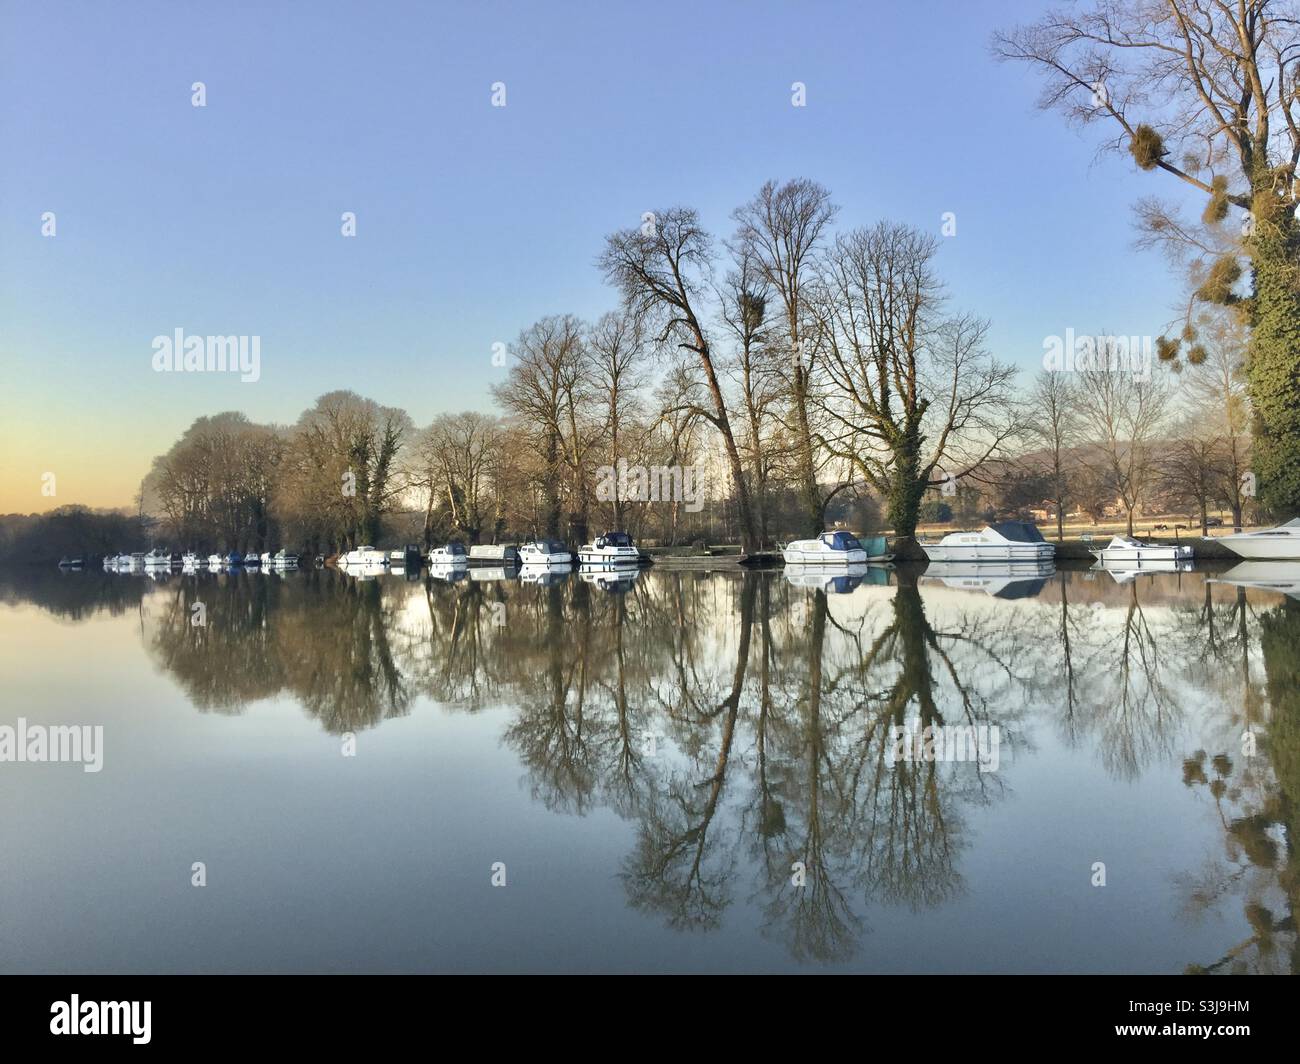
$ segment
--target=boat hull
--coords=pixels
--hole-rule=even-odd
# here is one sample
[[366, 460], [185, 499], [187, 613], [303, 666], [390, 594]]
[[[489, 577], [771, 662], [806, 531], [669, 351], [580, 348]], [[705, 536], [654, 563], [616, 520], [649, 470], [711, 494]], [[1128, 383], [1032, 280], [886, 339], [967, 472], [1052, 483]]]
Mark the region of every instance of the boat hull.
[[641, 560], [640, 553], [634, 548], [590, 548], [584, 547], [579, 552], [580, 566], [591, 568], [599, 567], [604, 568], [627, 567], [634, 567], [639, 565]]
[[1167, 562], [1190, 560], [1193, 556], [1193, 548], [1186, 546], [1156, 545], [1140, 547], [1107, 548], [1089, 552], [1104, 564], [1118, 563], [1139, 564], [1147, 562]]
[[1250, 560], [1300, 560], [1300, 536], [1294, 535], [1264, 536], [1250, 533], [1241, 533], [1219, 537], [1215, 542], [1224, 545], [1241, 557]]
[[1050, 561], [1054, 559], [1054, 545], [1046, 543], [983, 543], [976, 545], [922, 544], [920, 546], [930, 561], [943, 562], [1032, 561]]
[[833, 566], [864, 565], [871, 559], [865, 550], [851, 550], [839, 551], [831, 549], [807, 549], [791, 546], [784, 549], [782, 553], [786, 564], [791, 565]]

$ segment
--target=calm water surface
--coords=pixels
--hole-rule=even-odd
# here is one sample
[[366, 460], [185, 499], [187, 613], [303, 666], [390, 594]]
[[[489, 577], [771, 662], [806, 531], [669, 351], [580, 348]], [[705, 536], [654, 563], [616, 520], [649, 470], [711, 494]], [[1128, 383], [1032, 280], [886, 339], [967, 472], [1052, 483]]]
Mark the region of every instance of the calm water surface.
[[[1300, 788], [1300, 601], [1273, 590], [1213, 582], [1200, 572], [1147, 575], [1126, 583], [1088, 570], [984, 585], [882, 568], [861, 581], [651, 570], [618, 587], [571, 575], [548, 582], [351, 577], [335, 572], [146, 575], [19, 573], [0, 583], [1, 722], [103, 725], [103, 771], [67, 764], [0, 763], [0, 969], [7, 971], [722, 971], [1057, 972], [1295, 971], [1300, 863], [1293, 848]], [[996, 725], [999, 762], [890, 763], [892, 725]], [[207, 886], [190, 885], [196, 861], [206, 863]], [[494, 863], [504, 862], [506, 886], [492, 886]]]

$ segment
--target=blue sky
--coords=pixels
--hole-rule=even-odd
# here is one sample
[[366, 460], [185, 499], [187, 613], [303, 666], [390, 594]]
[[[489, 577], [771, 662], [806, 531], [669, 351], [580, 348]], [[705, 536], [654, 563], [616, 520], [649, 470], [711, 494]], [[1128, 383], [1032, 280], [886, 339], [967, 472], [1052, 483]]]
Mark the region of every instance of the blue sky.
[[[692, 204], [720, 237], [730, 230], [729, 212], [769, 178], [812, 177], [832, 189], [845, 227], [889, 217], [938, 232], [944, 211], [956, 212], [957, 236], [944, 239], [939, 264], [955, 305], [992, 319], [992, 349], [1029, 369], [1038, 366], [1044, 337], [1070, 329], [1151, 335], [1170, 319], [1179, 288], [1157, 255], [1133, 250], [1132, 204], [1142, 195], [1182, 196], [1171, 181], [1137, 171], [1128, 158], [1096, 158], [1096, 137], [1037, 109], [1038, 77], [990, 57], [990, 32], [1041, 11], [1038, 2], [812, 3], [294, 3], [0, 3], [0, 354], [5, 366], [0, 511], [45, 509], [53, 502], [125, 503], [148, 465], [197, 415], [240, 408], [259, 421], [290, 422], [322, 392], [343, 386], [408, 410], [421, 425], [443, 410], [489, 406], [492, 346], [547, 312], [595, 316], [616, 302], [593, 265], [604, 235], [665, 204]], [[193, 334], [259, 334], [263, 369], [258, 383], [151, 371], [152, 338], [180, 327]], [[39, 474], [59, 471], [59, 498], [40, 498]], [[341, 212], [357, 212], [358, 237], [340, 236]], [[791, 82], [807, 84], [807, 107], [791, 107]], [[507, 107], [491, 107], [491, 84], [506, 83]], [[57, 213], [57, 237], [41, 237], [44, 211]], [[207, 107], [190, 105], [194, 81], [206, 83]]]

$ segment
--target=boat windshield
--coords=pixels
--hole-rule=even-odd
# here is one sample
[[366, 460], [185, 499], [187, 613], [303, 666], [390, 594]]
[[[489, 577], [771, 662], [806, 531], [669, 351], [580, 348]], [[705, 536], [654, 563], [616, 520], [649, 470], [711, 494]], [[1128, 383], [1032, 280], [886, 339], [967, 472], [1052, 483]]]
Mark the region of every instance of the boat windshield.
[[992, 524], [988, 527], [1008, 541], [1028, 543], [1039, 542], [1046, 542], [1035, 524], [1023, 521], [1007, 521]]
[[539, 542], [542, 549], [545, 553], [567, 553], [567, 548], [564, 544], [557, 540], [544, 540]]
[[618, 548], [627, 548], [632, 546], [631, 537], [625, 532], [611, 532], [602, 537], [606, 546]]
[[466, 548], [461, 542], [452, 542], [447, 544], [446, 549], [446, 553], [457, 556], [466, 554]]
[[843, 531], [823, 534], [822, 540], [834, 550], [841, 551], [859, 550], [863, 549], [859, 541], [853, 534]]

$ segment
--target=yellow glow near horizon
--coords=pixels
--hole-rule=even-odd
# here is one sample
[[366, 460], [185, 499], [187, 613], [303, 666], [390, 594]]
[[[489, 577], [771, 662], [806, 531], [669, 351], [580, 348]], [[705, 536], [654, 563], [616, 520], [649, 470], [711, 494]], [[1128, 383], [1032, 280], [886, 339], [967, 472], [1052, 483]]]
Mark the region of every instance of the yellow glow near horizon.
[[[95, 508], [130, 508], [154, 456], [170, 446], [170, 430], [135, 413], [121, 413], [90, 426], [66, 409], [43, 419], [5, 417], [0, 440], [0, 513], [41, 513], [66, 505], [77, 504]], [[54, 496], [42, 494], [45, 473], [54, 473]]]

